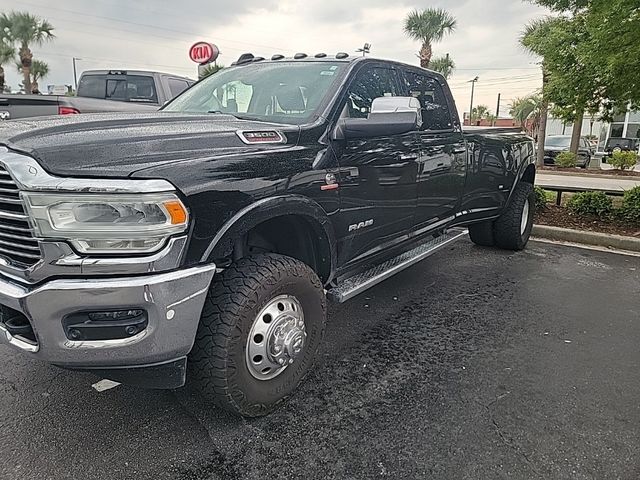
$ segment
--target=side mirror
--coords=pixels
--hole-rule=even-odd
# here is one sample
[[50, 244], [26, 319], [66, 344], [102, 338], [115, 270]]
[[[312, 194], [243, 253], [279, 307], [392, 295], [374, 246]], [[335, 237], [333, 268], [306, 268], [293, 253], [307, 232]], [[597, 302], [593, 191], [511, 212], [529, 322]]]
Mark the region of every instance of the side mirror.
[[417, 98], [410, 97], [382, 97], [374, 99], [367, 119], [350, 118], [342, 119], [338, 122], [333, 136], [334, 140], [366, 138], [404, 134], [417, 129], [422, 126], [421, 106]]

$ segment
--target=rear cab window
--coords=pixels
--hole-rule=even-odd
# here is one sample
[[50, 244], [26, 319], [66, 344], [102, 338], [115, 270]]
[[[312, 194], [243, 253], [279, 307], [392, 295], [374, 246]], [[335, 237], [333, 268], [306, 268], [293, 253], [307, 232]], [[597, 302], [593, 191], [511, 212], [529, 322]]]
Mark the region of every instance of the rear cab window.
[[77, 93], [78, 97], [85, 97], [121, 101], [147, 103], [158, 103], [158, 98], [153, 77], [140, 75], [124, 75], [120, 74], [110, 75], [83, 75], [80, 80]]

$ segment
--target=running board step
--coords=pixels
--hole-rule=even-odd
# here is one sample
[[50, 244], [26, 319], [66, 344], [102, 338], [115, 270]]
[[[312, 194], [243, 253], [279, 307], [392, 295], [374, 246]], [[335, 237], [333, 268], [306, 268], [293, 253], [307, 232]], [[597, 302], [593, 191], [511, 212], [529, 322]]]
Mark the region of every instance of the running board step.
[[400, 255], [375, 266], [368, 270], [348, 278], [341, 281], [339, 286], [328, 291], [327, 296], [330, 300], [341, 303], [348, 300], [405, 269], [417, 263], [441, 249], [449, 245], [464, 236], [468, 234], [468, 230], [461, 228], [452, 228], [445, 233], [426, 242]]

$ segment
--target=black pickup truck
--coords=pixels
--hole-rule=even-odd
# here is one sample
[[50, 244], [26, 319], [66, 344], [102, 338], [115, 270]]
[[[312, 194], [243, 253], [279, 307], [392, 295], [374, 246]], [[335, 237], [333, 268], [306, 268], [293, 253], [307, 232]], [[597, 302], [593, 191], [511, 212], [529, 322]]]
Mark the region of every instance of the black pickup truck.
[[514, 131], [478, 128], [463, 132], [450, 91], [442, 75], [405, 64], [364, 58], [297, 55], [292, 60], [278, 55], [269, 60], [245, 55], [233, 66], [194, 85], [159, 112], [140, 114], [93, 114], [4, 122], [0, 127], [0, 339], [31, 356], [65, 368], [91, 371], [111, 380], [153, 388], [176, 388], [188, 381], [221, 406], [248, 417], [268, 413], [295, 389], [309, 370], [325, 330], [326, 298], [342, 303], [468, 233], [476, 244], [514, 250], [524, 249], [532, 229], [534, 172], [532, 139]]

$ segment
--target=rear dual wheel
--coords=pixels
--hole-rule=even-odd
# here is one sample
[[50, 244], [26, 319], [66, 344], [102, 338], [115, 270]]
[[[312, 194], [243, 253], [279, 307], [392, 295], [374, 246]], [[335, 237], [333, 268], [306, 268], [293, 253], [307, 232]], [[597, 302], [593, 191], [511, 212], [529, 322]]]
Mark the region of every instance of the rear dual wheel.
[[188, 363], [188, 379], [203, 394], [219, 406], [236, 414], [251, 417], [265, 415], [279, 406], [298, 386], [310, 369], [324, 333], [326, 314], [326, 302], [322, 284], [314, 272], [306, 264], [289, 257], [272, 254], [263, 254], [242, 259], [224, 271], [211, 287], [206, 300], [195, 341]]
[[524, 249], [528, 242], [533, 226], [533, 219], [535, 211], [535, 198], [533, 185], [521, 181], [516, 187], [509, 203], [499, 218], [494, 221], [473, 224], [468, 227], [471, 240], [476, 244], [482, 246], [496, 246], [503, 249], [518, 251]]

